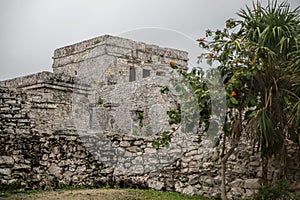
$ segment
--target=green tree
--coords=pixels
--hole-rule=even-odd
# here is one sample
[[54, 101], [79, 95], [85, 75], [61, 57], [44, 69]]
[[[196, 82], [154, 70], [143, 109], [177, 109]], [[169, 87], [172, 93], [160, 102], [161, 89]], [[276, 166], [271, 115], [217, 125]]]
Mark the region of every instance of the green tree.
[[[295, 85], [299, 84], [299, 70], [300, 30], [300, 18], [299, 9], [292, 10], [287, 2], [278, 4], [276, 0], [269, 3], [265, 8], [258, 2], [254, 4], [252, 10], [248, 8], [240, 11], [239, 16], [243, 19], [236, 24], [241, 26], [238, 35], [242, 40], [245, 50], [242, 50], [240, 54], [245, 57], [243, 62], [240, 62], [245, 65], [234, 70], [233, 77], [238, 70], [242, 69], [242, 75], [237, 75], [238, 78], [250, 72], [251, 74], [250, 79], [237, 78], [242, 84], [243, 88], [242, 92], [249, 97], [255, 97], [256, 102], [255, 109], [248, 114], [248, 125], [253, 129], [259, 144], [262, 157], [263, 177], [264, 183], [267, 183], [268, 165], [269, 157], [275, 153], [280, 153], [282, 160], [281, 173], [284, 177], [285, 159], [286, 159], [285, 138], [292, 138], [297, 133], [295, 124], [291, 124], [289, 119], [291, 116], [292, 106], [299, 100], [299, 96], [296, 91], [298, 89]], [[227, 71], [224, 66], [224, 71]]]
[[[288, 138], [292, 139], [295, 138], [299, 140], [299, 92], [300, 36], [300, 19], [299, 8], [292, 10], [287, 2], [279, 4], [275, 1], [271, 1], [266, 7], [262, 6], [260, 2], [253, 4], [253, 9], [247, 7], [239, 12], [240, 20], [226, 20], [226, 29], [214, 31], [207, 30], [207, 36], [210, 36], [211, 41], [207, 42], [200, 42], [200, 46], [206, 49], [214, 54], [213, 60], [220, 62], [219, 70], [222, 75], [227, 92], [235, 95], [229, 99], [240, 114], [245, 110], [245, 120], [248, 122], [246, 128], [255, 134], [255, 139], [258, 144], [261, 153], [263, 176], [263, 182], [266, 184], [268, 180], [268, 162], [271, 155], [279, 153], [282, 161], [281, 172], [281, 178], [284, 178], [286, 154], [285, 139]], [[237, 125], [233, 123], [231, 129]], [[237, 120], [242, 120], [241, 117]]]
[[[200, 42], [200, 46], [215, 54], [212, 60], [217, 60], [220, 64], [219, 69], [224, 81], [228, 93], [232, 92], [235, 95], [229, 99], [234, 105], [240, 114], [245, 110], [246, 129], [255, 134], [255, 139], [258, 144], [261, 153], [263, 178], [265, 185], [268, 181], [268, 162], [271, 155], [279, 153], [281, 157], [281, 179], [285, 176], [286, 151], [285, 140], [287, 138], [299, 140], [299, 84], [300, 78], [299, 74], [300, 58], [300, 19], [299, 8], [292, 10], [287, 2], [278, 4], [276, 0], [271, 2], [264, 8], [259, 1], [253, 4], [253, 9], [247, 7], [239, 12], [240, 20], [226, 20], [226, 29], [214, 31], [207, 30], [207, 36], [210, 36], [211, 41], [207, 42]], [[233, 123], [231, 129], [237, 125]]]
[[[226, 199], [225, 176], [227, 160], [237, 147], [240, 136], [243, 130], [249, 134], [253, 134], [253, 139], [261, 153], [263, 181], [266, 185], [268, 181], [268, 165], [270, 156], [279, 153], [283, 164], [280, 166], [281, 178], [285, 178], [286, 139], [293, 139], [299, 143], [300, 83], [300, 18], [299, 7], [293, 10], [287, 2], [279, 3], [275, 0], [269, 2], [265, 8], [260, 2], [253, 3], [253, 8], [246, 7], [238, 12], [239, 20], [228, 19], [224, 29], [215, 31], [207, 30], [205, 38], [198, 38], [199, 46], [208, 52], [199, 56], [200, 60], [206, 59], [209, 64], [214, 62], [219, 63], [218, 69], [221, 74], [227, 96], [227, 104], [228, 108], [225, 123], [223, 128], [222, 145], [222, 199]], [[210, 124], [211, 102], [209, 95], [217, 90], [213, 87], [207, 87], [208, 83], [203, 81], [201, 69], [195, 69], [188, 73], [182, 72], [192, 86], [199, 101], [201, 119], [199, 126], [205, 126], [205, 131]], [[226, 139], [230, 139], [230, 146], [226, 146]], [[243, 121], [248, 122], [242, 127]], [[165, 142], [170, 141], [170, 136]]]

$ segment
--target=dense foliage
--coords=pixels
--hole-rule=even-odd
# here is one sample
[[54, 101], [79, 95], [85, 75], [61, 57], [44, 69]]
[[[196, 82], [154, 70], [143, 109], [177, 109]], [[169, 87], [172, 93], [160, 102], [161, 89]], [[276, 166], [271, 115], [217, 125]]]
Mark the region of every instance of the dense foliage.
[[[253, 8], [246, 7], [238, 12], [239, 20], [227, 19], [225, 28], [215, 31], [207, 30], [205, 36], [198, 39], [199, 44], [206, 52], [199, 56], [200, 64], [205, 60], [210, 64], [218, 63], [217, 72], [212, 70], [205, 75], [200, 67], [187, 72], [180, 72], [192, 87], [198, 100], [200, 120], [199, 127], [206, 131], [212, 124], [212, 107], [211, 96], [222, 92], [218, 86], [218, 78], [211, 78], [220, 73], [227, 99], [227, 105], [225, 121], [223, 125], [223, 151], [222, 156], [224, 164], [237, 145], [243, 130], [248, 134], [248, 138], [256, 145], [261, 154], [264, 184], [268, 183], [268, 162], [271, 155], [279, 154], [284, 165], [280, 166], [280, 178], [285, 179], [286, 139], [299, 143], [300, 101], [300, 15], [299, 8], [292, 9], [287, 2], [279, 3], [275, 0], [264, 7], [260, 2], [253, 3]], [[172, 122], [183, 123], [178, 119], [180, 112], [172, 112], [170, 116]], [[226, 137], [230, 139], [231, 145], [226, 147], [225, 142]], [[171, 67], [176, 68], [176, 63], [170, 63]], [[164, 144], [170, 141], [170, 138], [159, 144]], [[225, 148], [230, 149], [225, 152]]]

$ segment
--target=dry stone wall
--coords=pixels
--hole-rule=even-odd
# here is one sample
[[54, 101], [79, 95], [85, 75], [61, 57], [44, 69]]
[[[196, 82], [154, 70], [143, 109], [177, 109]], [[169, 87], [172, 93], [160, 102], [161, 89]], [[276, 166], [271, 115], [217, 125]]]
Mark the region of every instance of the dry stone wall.
[[[73, 128], [68, 128], [62, 119], [66, 119], [65, 112], [69, 114], [68, 107], [69, 102], [63, 101], [59, 99], [55, 95], [59, 94], [59, 90], [52, 90], [51, 93], [41, 92], [41, 87], [34, 91], [30, 90], [25, 92], [22, 90], [10, 89], [1, 87], [0, 96], [1, 127], [0, 132], [0, 177], [1, 183], [4, 188], [9, 188], [9, 184], [24, 188], [51, 188], [61, 184], [68, 184], [73, 185], [88, 184], [85, 180], [86, 175], [81, 171], [84, 170], [92, 176], [93, 173], [97, 177], [101, 177], [98, 173], [101, 168], [101, 164], [85, 151], [82, 143]], [[61, 98], [69, 99], [61, 95], [57, 95]], [[65, 106], [63, 110], [61, 105]], [[49, 89], [43, 88], [47, 91]]]
[[[1, 98], [0, 110], [1, 114], [0, 149], [0, 178], [2, 187], [17, 183], [23, 188], [39, 188], [43, 189], [57, 187], [61, 185], [85, 185], [89, 186], [109, 184], [124, 187], [138, 187], [151, 188], [159, 190], [177, 191], [189, 194], [200, 194], [215, 195], [219, 194], [220, 174], [219, 149], [209, 146], [209, 142], [204, 135], [180, 135], [176, 137], [168, 149], [157, 150], [152, 147], [152, 137], [139, 137], [110, 132], [102, 133], [79, 133], [71, 129], [58, 129], [46, 132], [43, 127], [38, 126], [36, 117], [40, 118], [38, 123], [50, 120], [51, 116], [43, 115], [34, 115], [41, 110], [34, 110], [35, 94], [13, 89], [1, 88], [0, 92]], [[234, 196], [251, 196], [260, 184], [260, 176], [261, 178], [259, 155], [252, 155], [252, 149], [240, 144], [238, 153], [231, 157], [228, 164], [228, 173], [227, 177], [230, 194]], [[289, 169], [289, 175], [295, 179], [299, 179], [299, 173]], [[288, 147], [290, 159], [294, 156], [295, 145]], [[289, 159], [290, 164], [296, 164], [295, 160]], [[287, 165], [293, 168], [297, 166]]]

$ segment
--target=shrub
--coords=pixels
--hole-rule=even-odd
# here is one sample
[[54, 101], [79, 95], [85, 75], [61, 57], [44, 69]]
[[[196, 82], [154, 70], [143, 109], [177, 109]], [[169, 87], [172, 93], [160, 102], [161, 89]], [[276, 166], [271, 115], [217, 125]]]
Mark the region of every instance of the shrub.
[[103, 104], [103, 100], [100, 96], [98, 99], [98, 104], [101, 105]]
[[258, 193], [254, 196], [254, 200], [275, 200], [279, 199], [283, 200], [287, 200], [291, 199], [290, 193], [291, 191], [290, 184], [286, 182], [281, 180], [278, 180], [268, 185], [259, 187], [258, 189]]
[[94, 44], [98, 44], [102, 41], [98, 39], [94, 41]]

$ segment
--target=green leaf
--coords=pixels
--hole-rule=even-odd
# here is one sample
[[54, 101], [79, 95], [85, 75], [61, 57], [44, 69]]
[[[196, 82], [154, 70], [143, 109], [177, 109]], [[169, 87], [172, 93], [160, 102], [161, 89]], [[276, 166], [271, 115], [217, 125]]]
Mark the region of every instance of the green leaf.
[[208, 29], [206, 31], [206, 37], [212, 36], [212, 31]]
[[283, 97], [286, 104], [288, 105], [292, 104], [291, 103], [288, 98], [288, 97], [285, 96]]
[[233, 97], [231, 97], [230, 100], [231, 103], [235, 105], [238, 105], [239, 101], [238, 103], [238, 100]]
[[168, 86], [163, 86], [160, 90], [161, 93], [164, 94], [168, 93], [169, 91], [169, 90]]
[[158, 139], [156, 139], [152, 141], [152, 146], [157, 149], [160, 147], [160, 141], [159, 143]]
[[98, 100], [98, 104], [101, 105], [103, 104], [103, 100], [99, 95]]
[[195, 94], [199, 94], [201, 91], [201, 89], [196, 89], [194, 92]]

